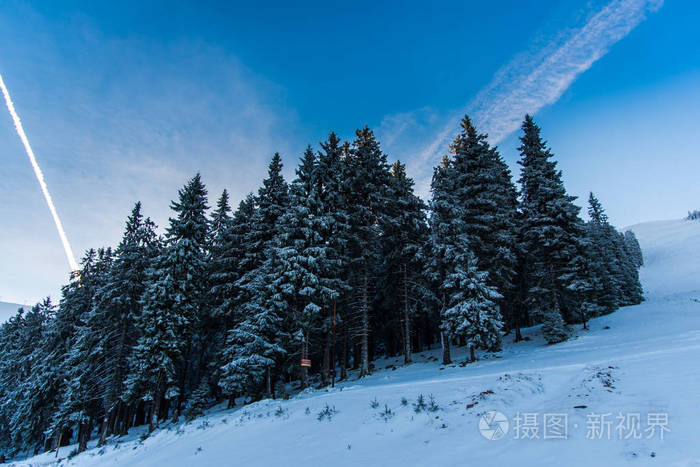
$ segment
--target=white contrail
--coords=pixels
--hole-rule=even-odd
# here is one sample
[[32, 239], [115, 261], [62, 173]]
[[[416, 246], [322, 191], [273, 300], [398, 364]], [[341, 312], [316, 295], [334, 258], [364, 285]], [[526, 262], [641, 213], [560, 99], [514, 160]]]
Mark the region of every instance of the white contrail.
[[20, 118], [16, 112], [8, 90], [0, 73], [0, 87], [4, 96], [6, 104], [14, 123], [17, 132], [23, 144], [45, 199], [54, 221], [61, 241], [71, 269], [71, 271], [78, 271], [79, 267], [75, 259], [70, 245], [44, 179], [43, 174], [36, 160], [35, 156], [22, 126]]
[[[480, 131], [489, 135], [489, 142], [497, 144], [519, 127], [526, 113], [534, 114], [544, 106], [556, 102], [577, 77], [591, 67], [593, 63], [606, 54], [610, 47], [623, 38], [646, 17], [647, 12], [659, 10], [664, 0], [613, 0], [593, 15], [582, 27], [571, 30], [538, 52], [522, 54], [498, 71], [489, 85], [482, 89], [466, 110]], [[416, 165], [433, 165], [445, 154], [458, 129], [458, 122], [462, 115], [453, 115], [450, 121], [420, 153]]]

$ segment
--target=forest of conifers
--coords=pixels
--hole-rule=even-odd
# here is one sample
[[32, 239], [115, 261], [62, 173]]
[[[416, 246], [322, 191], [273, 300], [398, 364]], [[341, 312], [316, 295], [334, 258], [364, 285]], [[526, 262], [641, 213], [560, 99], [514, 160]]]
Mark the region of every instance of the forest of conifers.
[[280, 154], [275, 154], [257, 194], [249, 194], [233, 212], [225, 190], [210, 210], [207, 191], [199, 173], [179, 190], [168, 226], [161, 235], [136, 202], [119, 245], [87, 251], [56, 304], [47, 299], [0, 326], [0, 448], [4, 453], [35, 452], [74, 442], [84, 451], [90, 438], [124, 434], [133, 426], [148, 424], [151, 431], [164, 419], [193, 418], [220, 401], [233, 405], [270, 397], [283, 397], [308, 386], [327, 386], [337, 379], [369, 375], [377, 357], [402, 355], [405, 364], [411, 364], [412, 353], [441, 345], [443, 364], [451, 363], [450, 346], [466, 346], [469, 361], [500, 349], [503, 339], [521, 340], [520, 328], [540, 324], [548, 344], [566, 341], [573, 325], [585, 326], [588, 319], [643, 300], [637, 271], [644, 259], [633, 233], [619, 233], [609, 222], [600, 203], [591, 192], [586, 223], [565, 187], [555, 161], [531, 116], [522, 123], [518, 187], [499, 152], [466, 116], [448, 154], [434, 170], [429, 202], [419, 199], [401, 161], [390, 164], [370, 128], [357, 129], [354, 141], [344, 142], [332, 132], [316, 151], [310, 146], [301, 158], [292, 182], [284, 181]]

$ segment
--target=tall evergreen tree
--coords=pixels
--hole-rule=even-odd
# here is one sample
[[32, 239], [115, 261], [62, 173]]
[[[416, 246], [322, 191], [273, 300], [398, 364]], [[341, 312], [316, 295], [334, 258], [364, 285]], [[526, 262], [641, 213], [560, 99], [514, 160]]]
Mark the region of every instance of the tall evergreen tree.
[[109, 275], [113, 261], [112, 249], [108, 249], [89, 250], [82, 262], [82, 268], [73, 286], [67, 289], [60, 306], [64, 311], [69, 310], [73, 314], [75, 326], [70, 347], [61, 360], [61, 375], [65, 381], [61, 397], [61, 402], [54, 416], [54, 431], [59, 431], [67, 425], [78, 425], [78, 452], [84, 451], [93, 428], [104, 416], [102, 401], [104, 385], [104, 356], [99, 345], [104, 335], [103, 323], [94, 323], [94, 313], [97, 291], [104, 285]]
[[384, 217], [382, 238], [384, 270], [382, 287], [389, 296], [389, 300], [395, 309], [400, 309], [400, 333], [402, 337], [404, 361], [405, 364], [411, 363], [412, 346], [411, 341], [411, 322], [420, 299], [424, 298], [426, 285], [423, 281], [423, 270], [426, 259], [423, 254], [428, 234], [425, 203], [413, 192], [414, 181], [406, 175], [405, 165], [397, 161], [392, 165], [389, 188], [387, 213]]
[[347, 345], [349, 332], [348, 299], [350, 289], [348, 276], [350, 260], [349, 255], [349, 236], [350, 230], [348, 209], [347, 182], [349, 178], [346, 165], [350, 152], [348, 144], [343, 144], [336, 134], [331, 132], [326, 141], [321, 143], [321, 150], [318, 154], [314, 177], [318, 205], [321, 209], [318, 220], [318, 230], [323, 251], [324, 260], [319, 269], [320, 279], [324, 284], [325, 294], [321, 329], [323, 342], [322, 357], [322, 382], [325, 386], [335, 374], [335, 354], [336, 328], [342, 325], [344, 339], [343, 352], [344, 356], [341, 360], [341, 379], [346, 376], [346, 364], [348, 353]]
[[501, 347], [501, 337], [502, 321], [496, 301], [501, 298], [496, 289], [487, 284], [487, 273], [479, 270], [477, 266], [477, 260], [470, 251], [463, 253], [464, 250], [456, 248], [448, 251], [448, 257], [455, 265], [450, 274], [446, 276], [443, 288], [449, 292], [449, 300], [442, 321], [442, 329], [450, 335], [464, 338], [470, 350], [471, 361], [475, 360], [475, 349], [483, 349], [491, 351], [499, 351]]
[[522, 169], [520, 178], [523, 216], [523, 223], [521, 227], [521, 239], [527, 255], [529, 283], [528, 305], [535, 314], [541, 317], [545, 337], [550, 344], [566, 340], [568, 334], [563, 315], [569, 315], [580, 305], [575, 302], [576, 297], [569, 292], [570, 281], [574, 280], [572, 262], [582, 249], [581, 243], [584, 237], [583, 224], [578, 216], [579, 208], [573, 204], [575, 198], [567, 194], [555, 162], [549, 149], [540, 135], [540, 129], [528, 114], [522, 126], [523, 134], [520, 148]]
[[[250, 193], [240, 203], [228, 224], [221, 232], [221, 236], [212, 249], [210, 261], [210, 298], [214, 307], [212, 311], [213, 317], [218, 322], [217, 332], [214, 338], [214, 348], [211, 365], [210, 381], [214, 390], [223, 387], [219, 384], [222, 366], [226, 363], [224, 353], [228, 331], [241, 322], [243, 318], [241, 308], [247, 297], [239, 282], [245, 275], [251, 273], [257, 260], [254, 256], [248, 254], [246, 248], [255, 211], [255, 197]], [[231, 392], [226, 392], [231, 406], [235, 400], [235, 394]]]
[[351, 240], [349, 248], [357, 297], [357, 335], [360, 346], [360, 377], [370, 374], [369, 363], [369, 352], [371, 309], [371, 287], [370, 282], [376, 274], [376, 269], [380, 261], [380, 224], [384, 213], [389, 187], [389, 173], [386, 155], [382, 152], [374, 134], [368, 127], [356, 131], [356, 136], [347, 162], [348, 180], [348, 210]]
[[514, 291], [517, 260], [516, 242], [517, 234], [517, 193], [507, 166], [496, 149], [489, 146], [485, 135], [479, 134], [467, 115], [461, 123], [461, 131], [451, 146], [454, 157], [453, 163], [456, 195], [459, 204], [470, 249], [476, 258], [479, 269], [487, 273], [489, 284], [495, 287], [501, 296], [497, 301], [503, 314], [510, 317], [514, 328], [519, 324], [513, 309]]
[[150, 431], [157, 425], [162, 400], [169, 400], [175, 403], [177, 415], [191, 368], [192, 330], [201, 318], [201, 308], [205, 297], [206, 249], [208, 231], [206, 190], [198, 173], [179, 191], [178, 200], [170, 205], [176, 216], [171, 218], [164, 247], [149, 270], [146, 290], [143, 299], [143, 311], [137, 322], [140, 333], [140, 337], [131, 359], [131, 373], [126, 384], [131, 393], [137, 393], [152, 404], [149, 426]]
[[228, 334], [223, 353], [225, 362], [221, 368], [222, 376], [219, 384], [227, 394], [246, 391], [251, 392], [257, 391], [261, 383], [265, 382], [265, 393], [268, 397], [272, 395], [272, 373], [279, 360], [287, 353], [279, 343], [284, 340], [282, 333], [284, 305], [266, 280], [271, 273], [270, 266], [275, 254], [274, 243], [279, 233], [278, 221], [288, 209], [288, 187], [282, 175], [282, 164], [280, 155], [276, 152], [268, 168], [268, 175], [258, 193], [256, 200], [256, 208], [244, 246], [253, 267], [238, 280], [238, 285], [246, 296], [246, 300], [241, 304], [242, 320]]
[[50, 300], [46, 299], [26, 312], [22, 311], [7, 324], [11, 333], [5, 337], [0, 386], [2, 390], [3, 403], [0, 409], [7, 424], [7, 436], [11, 451], [16, 453], [20, 450], [37, 453], [44, 445], [44, 433], [48, 429], [53, 413], [60, 401], [57, 392], [61, 386], [61, 377], [60, 368], [48, 364], [58, 362], [49, 356], [52, 349], [47, 345], [51, 338], [51, 326], [56, 310]]
[[[91, 334], [99, 335], [96, 346], [103, 366], [100, 391], [105, 414], [100, 443], [104, 443], [105, 437], [118, 429], [123, 434], [128, 428], [127, 410], [122, 399], [124, 392], [123, 383], [129, 370], [128, 359], [138, 338], [138, 332], [135, 323], [141, 313], [141, 299], [145, 289], [146, 271], [154, 257], [158, 254], [160, 246], [155, 231], [156, 225], [148, 218], [144, 220], [141, 210], [141, 203], [137, 202], [127, 220], [124, 235], [115, 252], [115, 258], [103, 283], [96, 291], [93, 307], [90, 313], [87, 325]], [[120, 409], [122, 413], [122, 420], [117, 419]]]
[[644, 265], [644, 263], [642, 251], [638, 241], [633, 231], [627, 230], [624, 234], [625, 241], [626, 245], [636, 267], [638, 268]]

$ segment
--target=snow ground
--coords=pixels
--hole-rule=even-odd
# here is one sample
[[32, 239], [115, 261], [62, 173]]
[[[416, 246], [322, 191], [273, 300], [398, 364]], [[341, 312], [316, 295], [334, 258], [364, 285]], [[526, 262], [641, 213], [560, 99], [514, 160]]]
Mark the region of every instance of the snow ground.
[[[468, 365], [439, 365], [439, 348], [415, 355], [416, 364], [401, 368], [399, 359], [377, 360], [375, 373], [359, 382], [355, 377], [328, 390], [309, 390], [288, 400], [268, 400], [230, 410], [215, 408], [206, 416], [191, 423], [165, 427], [141, 442], [142, 427], [100, 449], [93, 448], [67, 462], [65, 458], [74, 447], [60, 448], [61, 465], [197, 466], [322, 465], [440, 466], [447, 465], [644, 465], [677, 466], [700, 465], [700, 370], [700, 222], [664, 221], [633, 226], [646, 257], [641, 276], [648, 301], [590, 321], [590, 331], [577, 330], [577, 337], [555, 346], [546, 346], [537, 327], [523, 330], [529, 341], [512, 344], [512, 336], [506, 336], [504, 351]], [[480, 415], [489, 410], [501, 411], [509, 421], [509, 431], [499, 440], [488, 440], [479, 432]], [[549, 439], [544, 439], [544, 418], [556, 420], [555, 414], [566, 414], [567, 439], [551, 439], [562, 431], [548, 428]], [[416, 413], [413, 407], [418, 395], [433, 396], [439, 409]], [[626, 417], [640, 416], [639, 439], [616, 418], [621, 414]], [[539, 439], [524, 439], [527, 414], [535, 414]], [[13, 465], [49, 465], [55, 462], [53, 453], [40, 455]], [[668, 429], [661, 440], [659, 425], [651, 433], [648, 417], [661, 417], [660, 425]], [[610, 421], [610, 435], [589, 430], [597, 422]], [[465, 359], [464, 349], [454, 349], [457, 363]], [[327, 405], [332, 416], [318, 419]], [[384, 418], [385, 405], [392, 412]]]

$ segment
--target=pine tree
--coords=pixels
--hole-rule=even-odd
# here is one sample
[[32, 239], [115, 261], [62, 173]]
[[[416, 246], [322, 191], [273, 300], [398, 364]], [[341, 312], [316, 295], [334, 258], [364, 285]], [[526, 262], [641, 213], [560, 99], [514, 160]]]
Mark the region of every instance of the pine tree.
[[356, 131], [356, 137], [347, 162], [348, 184], [348, 211], [350, 230], [350, 243], [349, 248], [357, 297], [357, 316], [358, 320], [357, 333], [360, 343], [360, 378], [370, 374], [369, 363], [369, 349], [371, 310], [370, 282], [372, 277], [376, 275], [376, 269], [380, 261], [380, 223], [383, 216], [389, 187], [389, 172], [386, 156], [381, 150], [373, 132], [367, 127]]
[[[288, 210], [279, 221], [279, 232], [274, 242], [268, 259], [267, 270], [271, 273], [267, 280], [274, 292], [279, 312], [286, 317], [285, 327], [289, 336], [296, 335], [295, 343], [290, 342], [284, 346], [288, 349], [300, 343], [300, 351], [295, 354], [304, 359], [309, 359], [309, 345], [312, 333], [320, 329], [322, 320], [322, 311], [328, 300], [335, 293], [333, 279], [330, 275], [333, 265], [328, 263], [327, 250], [324, 240], [323, 208], [318, 191], [322, 188], [316, 179], [319, 173], [317, 169], [317, 158], [309, 146], [296, 172], [297, 176], [290, 186], [290, 200]], [[302, 367], [302, 388], [307, 384], [307, 367]], [[294, 371], [296, 367], [295, 362], [291, 362], [288, 371]]]
[[144, 220], [141, 210], [141, 203], [137, 202], [127, 220], [124, 235], [115, 252], [115, 258], [105, 279], [104, 284], [96, 290], [94, 302], [87, 324], [90, 333], [98, 336], [96, 345], [103, 363], [103, 373], [100, 391], [103, 399], [103, 408], [106, 415], [103, 424], [100, 444], [104, 443], [106, 437], [114, 430], [118, 429], [122, 434], [126, 432], [129, 423], [124, 416], [122, 420], [117, 419], [119, 409], [123, 408], [124, 380], [129, 371], [128, 362], [132, 350], [138, 338], [138, 332], [135, 323], [141, 313], [141, 301], [145, 288], [146, 271], [151, 261], [158, 253], [160, 247], [155, 230], [155, 224], [148, 218]]
[[512, 312], [517, 258], [516, 244], [517, 230], [517, 193], [507, 166], [496, 149], [489, 146], [485, 135], [479, 133], [466, 115], [461, 123], [461, 131], [451, 146], [454, 157], [453, 163], [456, 195], [459, 204], [470, 249], [477, 259], [479, 268], [488, 273], [488, 282], [497, 289], [501, 297], [498, 302], [503, 313], [511, 317], [513, 327], [517, 327], [517, 316]]
[[216, 380], [218, 372], [218, 365], [215, 357], [220, 353], [228, 326], [226, 313], [221, 313], [221, 306], [231, 298], [227, 292], [230, 287], [230, 281], [228, 277], [232, 268], [225, 260], [230, 243], [229, 234], [232, 225], [231, 209], [229, 203], [229, 194], [225, 188], [217, 201], [216, 207], [211, 216], [207, 249], [207, 281], [203, 287], [208, 290], [202, 301], [200, 316], [195, 332], [198, 337], [197, 347], [198, 360], [196, 364], [196, 370], [193, 381], [199, 381], [204, 378]]
[[255, 197], [250, 193], [240, 202], [236, 211], [218, 236], [211, 250], [210, 282], [211, 286], [210, 296], [215, 306], [214, 314], [224, 321], [224, 328], [231, 329], [237, 314], [236, 311], [245, 300], [244, 291], [239, 287], [238, 282], [241, 278], [252, 271], [257, 264], [258, 258], [248, 253], [247, 248], [251, 233], [252, 221], [255, 214]]
[[642, 302], [642, 290], [638, 275], [638, 263], [642, 261], [638, 243], [635, 237], [628, 242], [629, 237], [620, 233], [609, 223], [608, 218], [600, 202], [591, 192], [589, 198], [589, 214], [588, 233], [593, 251], [593, 267], [596, 273], [598, 283], [596, 288], [598, 292], [597, 301], [601, 310], [609, 313], [621, 306], [636, 304]]
[[451, 336], [464, 337], [470, 350], [471, 360], [475, 361], [475, 349], [484, 349], [490, 351], [499, 351], [501, 347], [501, 339], [502, 319], [496, 301], [502, 297], [494, 287], [487, 285], [487, 273], [479, 270], [477, 266], [477, 261], [471, 252], [463, 253], [464, 249], [449, 249], [446, 259], [455, 265], [452, 270], [446, 277], [443, 286], [450, 296], [446, 309], [443, 314], [442, 329]]
[[[319, 279], [325, 290], [325, 309], [322, 313], [321, 333], [323, 342], [321, 375], [323, 385], [328, 385], [330, 378], [335, 376], [335, 366], [336, 328], [342, 326], [344, 341], [343, 350], [344, 358], [341, 358], [341, 378], [346, 377], [347, 346], [349, 330], [348, 303], [350, 288], [348, 275], [350, 262], [349, 254], [350, 240], [350, 230], [348, 208], [347, 183], [349, 178], [346, 165], [350, 151], [348, 144], [343, 144], [333, 131], [326, 141], [321, 143], [321, 150], [318, 154], [314, 177], [316, 188], [317, 203], [321, 210], [318, 219], [318, 230], [324, 261], [319, 266]], [[307, 340], [307, 354], [309, 344]]]
[[571, 263], [581, 249], [584, 234], [582, 221], [578, 217], [579, 208], [573, 204], [575, 197], [567, 195], [561, 177], [561, 172], [557, 170], [550, 151], [540, 136], [540, 129], [528, 114], [522, 126], [524, 134], [521, 138], [521, 174], [523, 222], [521, 229], [521, 240], [527, 255], [529, 282], [528, 305], [535, 314], [541, 316], [545, 338], [550, 344], [566, 340], [568, 334], [562, 314], [567, 315], [578, 307], [573, 294], [569, 293], [570, 281], [575, 279], [571, 274]]
[[425, 296], [425, 285], [422, 280], [424, 266], [426, 259], [423, 254], [428, 234], [426, 212], [426, 207], [422, 200], [414, 194], [413, 188], [414, 182], [406, 174], [405, 165], [397, 161], [391, 166], [390, 189], [387, 197], [388, 201], [387, 213], [383, 220], [383, 229], [382, 240], [383, 244], [384, 280], [381, 288], [389, 295], [390, 307], [401, 310], [400, 327], [403, 344], [404, 364], [411, 363], [411, 322], [419, 300]]
[[192, 394], [188, 402], [188, 404], [184, 414], [186, 420], [190, 421], [203, 415], [206, 409], [210, 407], [212, 399], [212, 392], [209, 383], [206, 379], [203, 379], [197, 389]]
[[162, 400], [173, 400], [178, 411], [190, 370], [190, 353], [192, 349], [192, 330], [201, 318], [201, 306], [205, 299], [206, 249], [208, 231], [206, 190], [198, 173], [179, 192], [179, 200], [170, 204], [177, 217], [171, 218], [164, 247], [149, 270], [146, 290], [143, 299], [143, 311], [137, 322], [140, 333], [140, 337], [131, 359], [131, 372], [127, 384], [130, 394], [138, 394], [152, 404], [149, 426], [151, 432], [157, 423]]
[[47, 365], [50, 349], [47, 345], [50, 335], [51, 322], [56, 310], [48, 298], [26, 312], [20, 311], [16, 317], [4, 326], [10, 327], [11, 333], [3, 348], [2, 377], [0, 381], [3, 398], [2, 410], [3, 418], [7, 422], [8, 436], [13, 452], [21, 450], [37, 453], [42, 446], [44, 439], [44, 432], [48, 429], [52, 414], [59, 402], [57, 391], [60, 384], [60, 377], [57, 368]]
[[501, 297], [495, 288], [488, 284], [488, 273], [479, 269], [476, 258], [470, 249], [469, 225], [467, 223], [464, 208], [460, 202], [461, 171], [456, 162], [445, 156], [441, 165], [435, 169], [431, 186], [432, 196], [430, 204], [430, 232], [428, 274], [432, 282], [440, 309], [443, 352], [443, 364], [451, 363], [449, 344], [450, 339], [463, 336], [470, 347], [472, 359], [475, 359], [474, 349], [481, 348], [494, 351], [500, 349], [502, 322], [497, 302]]
[[[239, 281], [253, 270], [255, 257], [248, 254], [246, 247], [250, 233], [252, 220], [255, 212], [255, 197], [250, 193], [240, 203], [233, 216], [221, 233], [220, 238], [212, 247], [210, 261], [210, 298], [213, 308], [212, 315], [218, 324], [216, 334], [214, 338], [211, 365], [210, 378], [212, 390], [217, 390], [222, 387], [219, 383], [222, 366], [226, 363], [224, 354], [228, 331], [241, 322], [243, 318], [241, 310], [246, 298], [245, 290], [239, 285]], [[226, 393], [229, 397], [229, 404], [233, 405], [235, 398], [233, 393]]]
[[247, 298], [241, 305], [242, 320], [228, 333], [227, 341], [223, 350], [224, 363], [221, 368], [222, 375], [219, 384], [227, 395], [245, 391], [255, 393], [261, 384], [265, 382], [265, 393], [268, 397], [272, 395], [272, 373], [277, 363], [287, 352], [280, 344], [285, 338], [282, 334], [284, 305], [276, 291], [270, 287], [266, 280], [273, 272], [271, 268], [272, 263], [278, 260], [274, 243], [279, 232], [277, 222], [284, 214], [288, 207], [288, 187], [281, 173], [282, 163], [279, 154], [275, 153], [268, 169], [268, 178], [264, 180], [256, 199], [256, 208], [244, 246], [252, 268], [241, 277], [237, 283]]
[[[456, 256], [464, 257], [467, 253], [468, 248], [463, 231], [461, 216], [458, 215], [458, 206], [453, 185], [453, 177], [451, 177], [452, 163], [446, 155], [441, 164], [434, 169], [431, 186], [430, 214], [429, 218], [430, 232], [429, 241], [426, 247], [428, 260], [426, 275], [431, 283], [431, 287], [434, 292], [434, 301], [437, 305], [439, 320], [442, 321], [449, 306], [449, 296], [452, 292], [447, 286], [447, 277], [453, 273], [456, 263], [452, 260]], [[442, 360], [443, 364], [451, 363], [449, 336], [445, 330], [441, 328]]]
[[211, 225], [209, 230], [210, 244], [214, 247], [220, 245], [222, 242], [224, 234], [231, 219], [231, 208], [229, 204], [229, 194], [225, 188], [217, 201], [216, 208], [212, 214]]
[[96, 324], [93, 312], [95, 306], [97, 290], [104, 286], [111, 269], [113, 261], [113, 254], [111, 248], [95, 250], [90, 250], [83, 261], [83, 265], [71, 294], [65, 296], [61, 303], [61, 308], [72, 309], [76, 323], [71, 345], [61, 363], [61, 374], [66, 383], [61, 395], [61, 402], [54, 416], [54, 426], [59, 429], [67, 424], [77, 424], [79, 428], [78, 443], [78, 452], [85, 450], [93, 428], [104, 416], [104, 409], [101, 403], [105, 386], [103, 369], [105, 368], [104, 355], [101, 351], [100, 342], [105, 335], [102, 321]]
[[644, 263], [642, 251], [638, 241], [633, 231], [628, 230], [624, 233], [625, 243], [630, 254], [633, 260], [634, 265], [638, 268], [644, 265]]

